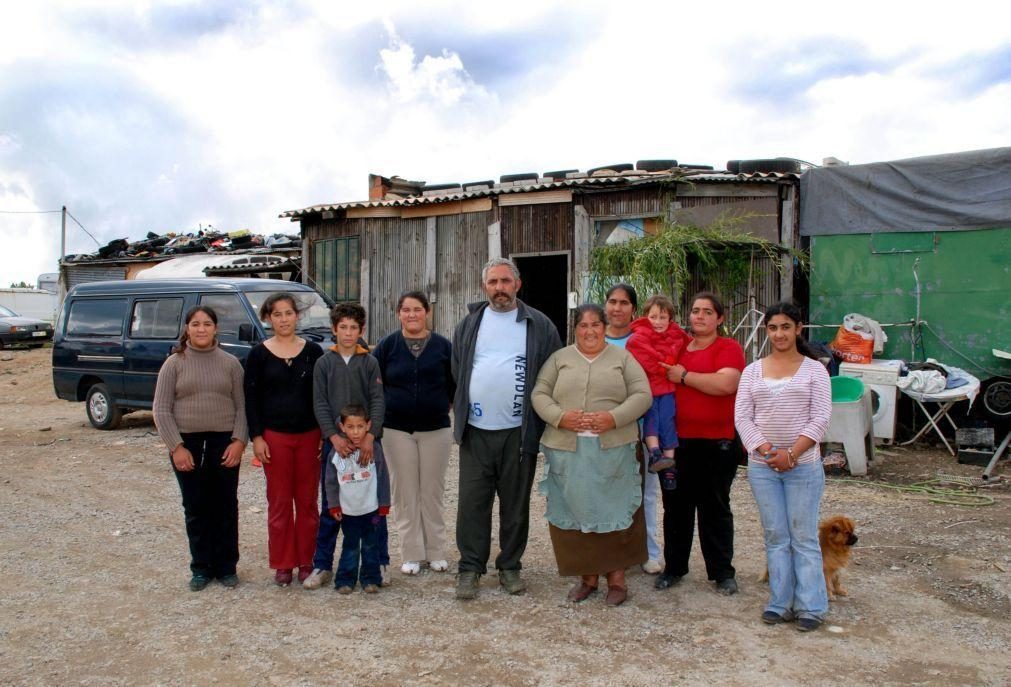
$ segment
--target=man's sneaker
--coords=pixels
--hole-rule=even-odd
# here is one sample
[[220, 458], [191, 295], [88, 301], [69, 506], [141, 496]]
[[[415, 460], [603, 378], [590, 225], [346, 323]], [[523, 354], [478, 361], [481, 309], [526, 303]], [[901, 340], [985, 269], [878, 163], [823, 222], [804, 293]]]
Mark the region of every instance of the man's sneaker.
[[189, 582], [189, 586], [190, 590], [195, 592], [200, 591], [207, 587], [211, 580], [208, 576], [200, 574], [193, 574]]
[[480, 584], [480, 574], [473, 571], [461, 571], [457, 576], [457, 582], [455, 595], [457, 599], [468, 600], [476, 598]]
[[665, 491], [675, 491], [677, 487], [677, 474], [674, 468], [663, 470], [659, 473], [659, 480], [661, 485], [661, 489]]
[[716, 584], [717, 591], [722, 594], [727, 596], [736, 594], [739, 590], [738, 585], [735, 579], [731, 577], [718, 581]]
[[411, 576], [416, 575], [420, 573], [421, 566], [419, 562], [411, 561], [406, 561], [401, 565], [401, 570], [402, 574]]
[[374, 594], [379, 592], [379, 586], [372, 584], [367, 584], [363, 586], [363, 592], [369, 594]]
[[499, 583], [509, 594], [514, 595], [523, 593], [527, 588], [526, 582], [522, 578], [519, 570], [501, 570], [499, 573]]
[[430, 569], [436, 572], [446, 572], [449, 567], [448, 561], [440, 559], [440, 560], [431, 561], [429, 565]]
[[386, 587], [392, 585], [392, 579], [390, 574], [388, 565], [381, 565], [380, 568], [381, 577], [381, 581], [379, 586]]
[[650, 559], [641, 565], [641, 569], [646, 573], [652, 575], [658, 574], [662, 571], [663, 567], [658, 560]]
[[220, 583], [227, 588], [236, 588], [239, 584], [239, 577], [235, 574], [229, 574], [218, 578]]
[[648, 469], [650, 472], [657, 473], [670, 468], [676, 463], [673, 457], [664, 456], [661, 450], [658, 448], [656, 449], [651, 449], [649, 453], [648, 464]]
[[329, 583], [333, 577], [333, 571], [314, 568], [310, 574], [306, 577], [302, 583], [302, 586], [306, 589], [317, 589]]
[[801, 632], [810, 632], [818, 629], [822, 625], [822, 621], [816, 618], [804, 617], [799, 617], [796, 621], [797, 630]]
[[654, 583], [654, 588], [658, 590], [665, 590], [681, 582], [682, 576], [669, 573], [661, 573], [656, 579]]

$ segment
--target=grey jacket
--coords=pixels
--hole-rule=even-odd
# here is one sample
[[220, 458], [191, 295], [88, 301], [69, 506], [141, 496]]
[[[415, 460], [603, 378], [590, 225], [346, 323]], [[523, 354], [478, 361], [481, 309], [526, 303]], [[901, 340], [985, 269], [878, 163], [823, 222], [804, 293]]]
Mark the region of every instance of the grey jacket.
[[371, 433], [377, 439], [382, 437], [385, 403], [378, 361], [363, 347], [359, 346], [349, 362], [345, 362], [334, 346], [316, 361], [314, 368], [313, 399], [314, 413], [325, 441], [338, 432], [341, 408], [349, 404], [360, 404], [368, 410], [371, 422]]
[[[536, 455], [545, 425], [532, 406], [531, 395], [539, 370], [551, 354], [558, 350], [562, 345], [557, 329], [550, 319], [542, 313], [518, 300], [517, 321], [527, 320], [526, 351], [527, 366], [524, 383], [524, 409], [521, 424], [521, 452], [526, 455]], [[457, 443], [461, 443], [469, 415], [469, 388], [477, 337], [484, 311], [489, 305], [487, 301], [469, 304], [469, 313], [457, 326], [454, 332], [452, 354], [452, 373], [457, 385], [453, 406], [454, 420], [454, 437]]]

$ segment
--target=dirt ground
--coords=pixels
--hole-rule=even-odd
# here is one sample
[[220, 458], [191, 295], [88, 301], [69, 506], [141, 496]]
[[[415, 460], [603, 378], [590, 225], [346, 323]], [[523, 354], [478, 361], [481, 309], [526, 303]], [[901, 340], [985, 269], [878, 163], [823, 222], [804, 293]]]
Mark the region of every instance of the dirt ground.
[[[178, 489], [148, 412], [129, 415], [117, 431], [100, 432], [87, 425], [83, 406], [54, 398], [48, 350], [2, 352], [0, 377], [0, 684], [165, 685], [600, 685], [735, 684], [1008, 685], [1011, 681], [1011, 494], [1005, 485], [981, 490], [997, 502], [985, 508], [935, 504], [888, 490], [831, 480], [826, 489], [822, 514], [845, 513], [857, 520], [860, 539], [847, 579], [850, 597], [832, 604], [826, 627], [805, 636], [791, 625], [768, 627], [758, 621], [768, 589], [756, 580], [764, 564], [756, 509], [743, 471], [733, 485], [739, 595], [722, 598], [708, 584], [697, 549], [689, 577], [668, 592], [655, 592], [650, 575], [629, 572], [630, 600], [618, 609], [605, 608], [599, 595], [576, 607], [563, 600], [571, 581], [557, 576], [539, 494], [532, 500], [531, 542], [523, 562], [530, 591], [514, 598], [496, 588], [494, 575], [484, 578], [480, 598], [465, 604], [453, 599], [453, 574], [425, 571], [413, 579], [400, 575], [396, 538], [392, 539], [393, 584], [374, 596], [274, 587], [267, 565], [263, 472], [244, 463], [240, 484], [241, 585], [232, 591], [216, 584], [199, 593], [188, 592], [188, 558]], [[937, 472], [978, 477], [983, 468], [960, 465], [941, 451], [892, 448], [873, 465], [869, 480], [907, 484], [935, 477]], [[446, 487], [451, 538], [456, 512], [456, 454]]]

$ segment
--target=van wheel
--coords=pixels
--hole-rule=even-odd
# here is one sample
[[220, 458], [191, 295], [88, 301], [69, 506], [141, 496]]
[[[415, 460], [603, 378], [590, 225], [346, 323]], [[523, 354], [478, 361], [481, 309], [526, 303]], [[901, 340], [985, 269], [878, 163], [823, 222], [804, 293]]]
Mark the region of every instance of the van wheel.
[[105, 384], [96, 384], [89, 389], [86, 399], [86, 411], [89, 420], [94, 427], [101, 430], [112, 430], [119, 426], [122, 417], [122, 413]]

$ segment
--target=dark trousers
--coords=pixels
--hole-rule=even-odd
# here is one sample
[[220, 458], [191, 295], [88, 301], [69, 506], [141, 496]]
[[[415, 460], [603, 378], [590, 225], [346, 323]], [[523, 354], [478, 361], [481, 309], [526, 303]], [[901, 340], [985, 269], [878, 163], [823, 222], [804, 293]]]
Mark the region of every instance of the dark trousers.
[[183, 446], [192, 453], [195, 469], [185, 472], [173, 469], [181, 491], [186, 530], [190, 548], [192, 573], [212, 577], [222, 577], [235, 574], [239, 558], [238, 539], [238, 512], [237, 491], [239, 475], [239, 465], [228, 469], [221, 464], [222, 457], [231, 440], [230, 431], [182, 434]]
[[664, 511], [663, 517], [665, 574], [681, 576], [687, 574], [694, 533], [695, 519], [697, 512], [700, 544], [706, 567], [708, 579], [716, 581], [734, 577], [735, 570], [732, 564], [734, 527], [730, 501], [730, 489], [737, 470], [739, 452], [732, 440], [692, 439], [681, 438], [676, 456], [677, 490], [662, 492]]
[[[333, 446], [328, 440], [324, 440], [322, 458], [320, 467], [321, 507], [318, 528], [316, 538], [315, 552], [313, 556], [313, 567], [322, 570], [333, 570], [334, 557], [338, 535], [341, 530], [341, 523], [334, 519], [330, 513], [325, 487], [325, 479], [326, 467], [334, 452]], [[388, 546], [388, 526], [385, 518], [381, 518], [381, 522], [379, 526], [379, 549], [380, 565], [389, 565], [390, 560]]]
[[528, 539], [530, 495], [536, 469], [536, 455], [521, 454], [520, 428], [500, 430], [483, 430], [467, 426], [460, 447], [460, 466], [457, 523], [457, 545], [460, 552], [459, 570], [486, 574], [491, 545], [492, 510], [497, 493], [499, 501], [499, 537], [500, 551], [494, 566], [500, 570], [519, 570]]
[[380, 552], [381, 524], [387, 519], [379, 515], [377, 511], [363, 515], [343, 515], [339, 524], [344, 536], [338, 567], [334, 577], [335, 587], [354, 587], [357, 581], [363, 586], [371, 584], [378, 586], [382, 583], [380, 568]]

